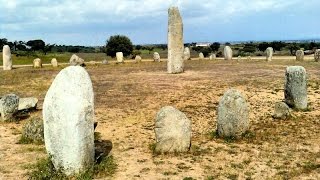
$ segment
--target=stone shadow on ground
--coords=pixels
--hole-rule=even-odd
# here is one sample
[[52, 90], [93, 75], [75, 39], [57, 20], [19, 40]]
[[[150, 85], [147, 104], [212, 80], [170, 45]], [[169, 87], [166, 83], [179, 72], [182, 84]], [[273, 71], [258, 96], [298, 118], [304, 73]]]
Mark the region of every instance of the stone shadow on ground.
[[109, 155], [113, 147], [113, 143], [109, 140], [95, 140], [95, 157], [96, 163], [100, 164], [102, 160]]

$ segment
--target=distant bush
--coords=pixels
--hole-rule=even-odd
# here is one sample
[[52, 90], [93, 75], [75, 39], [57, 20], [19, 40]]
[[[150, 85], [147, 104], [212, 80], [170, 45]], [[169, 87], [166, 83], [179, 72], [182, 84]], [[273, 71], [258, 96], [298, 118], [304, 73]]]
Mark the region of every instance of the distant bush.
[[106, 54], [112, 57], [115, 57], [117, 52], [122, 52], [124, 56], [128, 56], [131, 54], [132, 54], [133, 49], [133, 45], [131, 41], [128, 37], [121, 35], [114, 35], [116, 36], [111, 36], [108, 41], [107, 39], [106, 48]]

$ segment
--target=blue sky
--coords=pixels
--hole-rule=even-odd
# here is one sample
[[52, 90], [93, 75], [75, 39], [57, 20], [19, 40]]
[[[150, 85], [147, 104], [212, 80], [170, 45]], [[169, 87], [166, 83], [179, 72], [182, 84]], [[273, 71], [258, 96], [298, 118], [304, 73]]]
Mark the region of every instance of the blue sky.
[[184, 21], [184, 42], [215, 42], [261, 40], [276, 40], [309, 39], [320, 38], [320, 25], [319, 21], [320, 13], [320, 0], [197, 0], [84, 0], [0, 0], [0, 38], [6, 38], [11, 41], [18, 40], [42, 39], [48, 43], [75, 45], [104, 45], [109, 36], [117, 34], [127, 35], [135, 44], [154, 44], [167, 42], [167, 8], [173, 5], [179, 7]]

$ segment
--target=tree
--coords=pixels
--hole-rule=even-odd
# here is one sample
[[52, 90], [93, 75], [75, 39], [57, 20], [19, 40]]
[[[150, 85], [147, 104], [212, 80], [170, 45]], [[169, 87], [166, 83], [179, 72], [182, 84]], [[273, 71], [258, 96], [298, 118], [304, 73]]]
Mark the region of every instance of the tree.
[[52, 51], [52, 48], [56, 45], [54, 44], [52, 45], [48, 44], [47, 46], [46, 44], [43, 50], [45, 55], [48, 54], [46, 53]]
[[251, 44], [245, 44], [244, 49], [243, 47], [242, 51], [250, 53], [254, 53], [256, 50], [256, 49], [255, 45], [250, 43]]
[[106, 45], [106, 54], [112, 57], [115, 57], [117, 52], [122, 52], [124, 56], [128, 56], [132, 53], [133, 49], [133, 45], [131, 41], [128, 37], [121, 35], [110, 36], [109, 40], [107, 40]]
[[204, 48], [200, 51], [203, 53], [204, 57], [208, 57], [208, 56], [211, 52], [211, 48], [207, 47]]
[[135, 48], [137, 50], [141, 50], [142, 46], [140, 45], [136, 45]]
[[27, 45], [31, 47], [31, 50], [35, 51], [42, 50], [44, 51], [45, 46], [45, 42], [42, 40], [31, 40], [27, 42]]
[[292, 43], [288, 45], [288, 48], [291, 54], [291, 55], [295, 55], [296, 51], [300, 49], [299, 47], [296, 43]]
[[257, 48], [261, 51], [265, 51], [269, 46], [270, 48], [270, 44], [266, 42], [262, 42], [261, 44], [260, 42]]
[[220, 46], [220, 43], [218, 42], [214, 42], [214, 43], [210, 45], [211, 50], [215, 52], [219, 50]]
[[285, 47], [286, 45], [287, 44], [281, 41], [273, 41], [273, 43], [272, 41], [270, 45], [274, 50], [281, 51], [281, 49]]

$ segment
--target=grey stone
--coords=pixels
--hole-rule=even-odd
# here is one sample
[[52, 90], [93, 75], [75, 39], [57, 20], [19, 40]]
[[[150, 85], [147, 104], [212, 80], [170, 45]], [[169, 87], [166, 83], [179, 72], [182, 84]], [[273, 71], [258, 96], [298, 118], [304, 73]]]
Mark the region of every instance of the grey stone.
[[220, 100], [218, 107], [217, 114], [217, 129], [219, 136], [224, 137], [234, 137], [238, 138], [239, 137], [249, 129], [249, 106], [246, 101], [242, 94], [238, 91], [234, 89], [229, 89]]
[[184, 60], [191, 60], [191, 56], [190, 49], [189, 47], [185, 47], [184, 52]]
[[227, 60], [232, 60], [233, 54], [232, 50], [229, 46], [225, 46], [224, 51], [224, 59]]
[[238, 56], [237, 60], [239, 63], [242, 59], [242, 57], [240, 56]]
[[85, 61], [83, 59], [79, 57], [75, 54], [73, 54], [70, 59], [69, 62], [71, 66], [84, 66], [85, 65]]
[[301, 66], [289, 66], [291, 67], [287, 67], [285, 77], [286, 75], [285, 88], [285, 102], [291, 107], [295, 109], [302, 110], [306, 109], [308, 104], [307, 91], [307, 76], [305, 68]]
[[14, 116], [18, 111], [19, 101], [19, 97], [17, 95], [13, 94], [9, 94], [0, 98], [0, 113], [3, 121], [10, 121], [14, 120]]
[[122, 52], [117, 52], [116, 55], [117, 63], [124, 63], [124, 57]]
[[153, 57], [154, 61], [157, 62], [161, 62], [161, 58], [158, 52], [154, 52]]
[[51, 65], [54, 67], [58, 67], [58, 62], [56, 58], [53, 58], [51, 61]]
[[135, 58], [136, 63], [137, 62], [141, 62], [142, 60], [141, 56], [137, 55]]
[[43, 120], [39, 118], [33, 118], [29, 120], [28, 120], [24, 126], [22, 132], [22, 139], [24, 139], [26, 141], [34, 143], [41, 144], [44, 142], [44, 129]]
[[320, 49], [317, 49], [315, 52], [314, 57], [316, 62], [319, 62], [320, 60]]
[[291, 109], [290, 108], [286, 103], [282, 102], [277, 102], [275, 105], [273, 118], [278, 119], [285, 119], [289, 117], [291, 113]]
[[203, 53], [201, 51], [199, 54], [199, 60], [204, 60], [204, 58], [205, 58]]
[[209, 60], [216, 60], [216, 54], [211, 54], [209, 58]]
[[167, 72], [171, 74], [175, 74], [184, 72], [184, 56], [183, 51], [184, 53], [183, 32], [183, 25], [182, 18], [179, 11], [178, 7], [170, 7], [168, 10], [168, 55], [167, 68]]
[[3, 70], [12, 70], [12, 64], [11, 51], [9, 46], [8, 45], [4, 45], [3, 48]]
[[296, 53], [296, 60], [299, 61], [304, 61], [304, 51], [302, 50], [297, 50]]
[[272, 61], [273, 53], [273, 48], [272, 47], [268, 47], [266, 50], [266, 60], [268, 61]]
[[19, 111], [24, 110], [29, 110], [36, 109], [38, 101], [38, 99], [36, 98], [31, 97], [29, 98], [20, 98], [19, 103], [18, 109]]
[[187, 152], [190, 148], [191, 142], [191, 121], [187, 118], [185, 114], [171, 106], [166, 106], [159, 111], [156, 116], [155, 126], [156, 144], [155, 151], [162, 153], [183, 152]]
[[33, 67], [36, 68], [42, 68], [42, 60], [39, 58], [35, 58], [37, 59], [34, 59], [33, 63]]
[[45, 97], [43, 106], [44, 132], [45, 144], [47, 151], [51, 157], [54, 167], [61, 170], [68, 175], [80, 173], [92, 167], [94, 163], [94, 94], [91, 80], [88, 73], [83, 67], [77, 66], [69, 66], [61, 71], [54, 80]]

